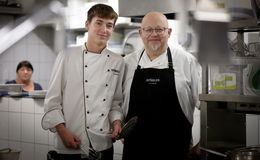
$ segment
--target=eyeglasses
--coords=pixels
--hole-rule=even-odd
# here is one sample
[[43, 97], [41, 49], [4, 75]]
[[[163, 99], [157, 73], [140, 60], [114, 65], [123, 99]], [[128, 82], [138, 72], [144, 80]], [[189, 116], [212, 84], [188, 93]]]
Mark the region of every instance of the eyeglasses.
[[153, 33], [154, 30], [156, 32], [154, 33], [161, 34], [167, 29], [169, 28], [162, 27], [160, 28], [143, 28], [141, 29], [145, 32], [144, 33], [149, 35]]

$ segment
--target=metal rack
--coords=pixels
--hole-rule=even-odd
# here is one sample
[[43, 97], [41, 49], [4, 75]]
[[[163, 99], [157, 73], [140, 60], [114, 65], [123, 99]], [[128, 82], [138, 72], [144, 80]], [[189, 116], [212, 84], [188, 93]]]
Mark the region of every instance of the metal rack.
[[[260, 97], [258, 96], [235, 95], [213, 94], [208, 94], [209, 88], [209, 65], [202, 65], [202, 72], [203, 94], [200, 95], [201, 104], [200, 108], [201, 114], [201, 138], [200, 143], [201, 147], [219, 152], [224, 153], [238, 147], [246, 147], [246, 114], [260, 114]], [[236, 32], [242, 36], [244, 32], [252, 32], [259, 31], [260, 28], [256, 21], [248, 20], [240, 21], [231, 22], [229, 26], [230, 28], [230, 32]], [[260, 58], [244, 57], [236, 57], [231, 59], [230, 64], [235, 65], [244, 65], [251, 64], [260, 63]], [[207, 160], [222, 159], [218, 156], [202, 150], [201, 155], [201, 160]]]

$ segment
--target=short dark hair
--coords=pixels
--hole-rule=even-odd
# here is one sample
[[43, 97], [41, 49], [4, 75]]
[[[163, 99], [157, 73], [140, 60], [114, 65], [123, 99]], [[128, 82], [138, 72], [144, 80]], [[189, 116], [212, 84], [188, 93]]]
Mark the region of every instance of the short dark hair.
[[118, 15], [111, 6], [103, 4], [97, 4], [93, 6], [88, 10], [87, 21], [92, 22], [90, 21], [94, 18], [93, 17], [97, 16], [101, 18], [110, 19], [116, 19], [114, 20], [114, 24], [116, 23], [118, 16]]
[[16, 71], [17, 73], [20, 68], [25, 67], [30, 68], [33, 72], [33, 67], [31, 63], [29, 62], [30, 61], [24, 60], [20, 62], [19, 63], [17, 66]]

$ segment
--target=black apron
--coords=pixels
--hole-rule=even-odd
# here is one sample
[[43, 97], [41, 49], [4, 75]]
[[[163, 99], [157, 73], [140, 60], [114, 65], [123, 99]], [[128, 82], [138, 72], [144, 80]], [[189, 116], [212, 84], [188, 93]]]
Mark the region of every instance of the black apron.
[[172, 59], [170, 50], [168, 47], [167, 53], [169, 68], [162, 69], [148, 68], [141, 69], [139, 62], [144, 52], [143, 51], [139, 59], [137, 68], [135, 71], [131, 87], [130, 94], [129, 110], [126, 119], [127, 120], [134, 116], [138, 116], [138, 123], [131, 135], [125, 138], [123, 153], [123, 160], [134, 160], [157, 159], [162, 160], [167, 159], [171, 159], [183, 157], [183, 160], [188, 151], [191, 140], [191, 130], [192, 126], [184, 114], [179, 103], [175, 86], [174, 71], [172, 63]]

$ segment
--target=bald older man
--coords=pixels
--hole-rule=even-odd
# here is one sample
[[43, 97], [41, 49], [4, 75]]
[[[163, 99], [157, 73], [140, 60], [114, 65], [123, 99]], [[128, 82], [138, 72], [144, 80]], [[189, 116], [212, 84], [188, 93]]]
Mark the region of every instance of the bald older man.
[[200, 85], [198, 85], [200, 81], [199, 75], [200, 67], [194, 56], [179, 47], [168, 46], [168, 40], [173, 30], [168, 25], [168, 20], [162, 13], [156, 12], [150, 12], [143, 18], [139, 32], [144, 45], [144, 50], [135, 52], [125, 57], [126, 65], [126, 70], [124, 86], [125, 101], [124, 103], [126, 118], [128, 120], [134, 116], [138, 116], [138, 123], [134, 130], [129, 136], [124, 139], [123, 160], [133, 160], [156, 159], [162, 160], [177, 157], [181, 160], [185, 159], [191, 144], [192, 134], [193, 114], [195, 107], [199, 107], [199, 97]]

